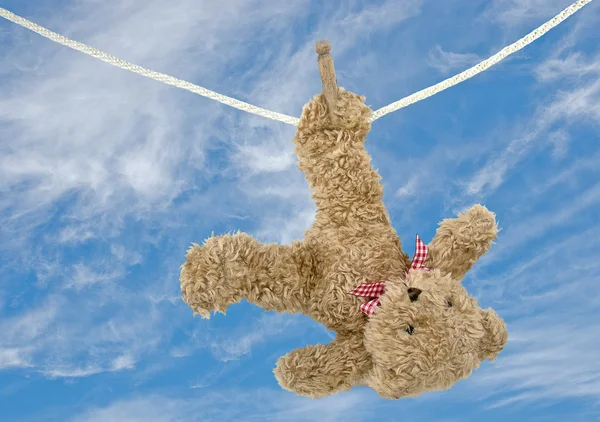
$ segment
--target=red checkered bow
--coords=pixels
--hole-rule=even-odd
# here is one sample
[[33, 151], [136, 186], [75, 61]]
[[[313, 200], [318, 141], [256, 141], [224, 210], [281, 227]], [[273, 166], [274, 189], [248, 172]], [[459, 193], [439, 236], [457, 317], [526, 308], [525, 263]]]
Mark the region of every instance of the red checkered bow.
[[[356, 296], [363, 297], [374, 298], [360, 305], [361, 311], [369, 316], [374, 313], [376, 307], [380, 305], [379, 297], [385, 292], [385, 282], [375, 282], [373, 283], [364, 283], [348, 293]], [[424, 264], [428, 253], [428, 248], [417, 235], [416, 238], [416, 248], [408, 273], [412, 270], [419, 270], [430, 271]]]

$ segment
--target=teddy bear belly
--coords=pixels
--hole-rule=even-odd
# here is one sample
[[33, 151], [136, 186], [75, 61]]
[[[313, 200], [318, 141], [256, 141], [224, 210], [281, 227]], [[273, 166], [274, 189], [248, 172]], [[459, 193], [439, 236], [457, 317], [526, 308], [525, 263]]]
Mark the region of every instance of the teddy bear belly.
[[360, 305], [366, 300], [347, 293], [355, 288], [354, 284], [359, 285], [361, 280], [339, 280], [339, 273], [333, 273], [315, 284], [311, 292], [310, 304], [308, 315], [309, 316], [329, 329], [339, 333], [344, 332], [361, 331], [367, 320], [367, 316], [360, 310]]
[[311, 270], [309, 309], [309, 316], [335, 332], [361, 330], [368, 318], [359, 308], [368, 298], [357, 297], [348, 293], [363, 283], [385, 281], [389, 278], [405, 274], [408, 268], [408, 257], [402, 253], [398, 238], [390, 227], [372, 226], [368, 232], [363, 232], [360, 236], [340, 230], [329, 230], [326, 237], [328, 242], [311, 242], [313, 235], [325, 236], [322, 232], [313, 231], [307, 234], [306, 241], [310, 246], [312, 261], [315, 265]]
[[[309, 311], [309, 316], [318, 322], [324, 325], [327, 329], [340, 333], [362, 331], [366, 320], [366, 315], [360, 311], [360, 303], [346, 298], [341, 297], [346, 292], [341, 291], [335, 293], [331, 292], [325, 296], [315, 297], [313, 300], [313, 305]], [[316, 295], [321, 292], [315, 291]]]

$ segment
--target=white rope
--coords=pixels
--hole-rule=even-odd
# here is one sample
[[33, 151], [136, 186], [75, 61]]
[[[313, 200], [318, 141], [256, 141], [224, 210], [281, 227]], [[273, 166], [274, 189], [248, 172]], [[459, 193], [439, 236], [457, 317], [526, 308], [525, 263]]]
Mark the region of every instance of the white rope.
[[516, 42], [504, 48], [496, 54], [476, 65], [458, 74], [439, 83], [424, 89], [402, 99], [377, 110], [371, 115], [370, 120], [372, 122], [390, 113], [427, 98], [462, 82], [488, 69], [510, 55], [520, 50], [524, 47], [536, 40], [558, 25], [593, 0], [578, 0], [558, 14], [552, 19], [528, 34]]
[[[268, 110], [215, 92], [183, 80], [138, 66], [76, 41], [64, 37], [0, 7], [0, 16], [27, 29], [37, 33], [53, 41], [101, 60], [109, 64], [135, 73], [197, 94], [220, 102], [234, 108], [288, 124], [297, 126], [299, 119], [294, 117]], [[578, 0], [562, 11], [552, 19], [545, 23], [516, 42], [506, 47], [491, 57], [461, 73], [379, 109], [372, 114], [370, 121], [372, 122], [390, 113], [427, 98], [462, 82], [488, 69], [510, 55], [520, 50], [545, 34], [593, 0]]]
[[299, 119], [294, 117], [264, 109], [253, 105], [215, 92], [183, 80], [161, 73], [150, 70], [126, 61], [79, 42], [75, 41], [53, 32], [13, 13], [3, 8], [0, 8], [0, 16], [23, 27], [39, 34], [57, 43], [99, 59], [109, 64], [135, 73], [197, 94], [217, 101], [240, 110], [292, 125], [297, 126]]

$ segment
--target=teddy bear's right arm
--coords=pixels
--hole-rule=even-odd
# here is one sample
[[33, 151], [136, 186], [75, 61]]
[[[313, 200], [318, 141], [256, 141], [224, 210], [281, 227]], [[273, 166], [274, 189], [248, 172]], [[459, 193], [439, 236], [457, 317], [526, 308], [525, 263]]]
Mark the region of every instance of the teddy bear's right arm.
[[261, 244], [248, 234], [242, 232], [231, 235], [215, 236], [208, 238], [203, 245], [193, 245], [187, 253], [186, 260], [181, 269], [180, 280], [183, 299], [195, 312], [206, 318], [210, 318], [210, 311], [226, 312], [227, 307], [244, 299], [265, 309], [290, 313], [307, 312], [310, 293], [309, 283], [313, 265], [313, 254], [296, 241], [291, 245]]
[[371, 110], [363, 104], [364, 98], [340, 89], [337, 109], [338, 121], [335, 125], [330, 122], [326, 103], [322, 94], [318, 95], [304, 107], [296, 135], [294, 139], [300, 168], [305, 174], [313, 193], [317, 208], [316, 223], [321, 227], [356, 226], [360, 224], [379, 223], [390, 224], [389, 217], [382, 201], [383, 188], [380, 182], [381, 177], [371, 165], [371, 158], [365, 149], [364, 143], [371, 126], [368, 120]]

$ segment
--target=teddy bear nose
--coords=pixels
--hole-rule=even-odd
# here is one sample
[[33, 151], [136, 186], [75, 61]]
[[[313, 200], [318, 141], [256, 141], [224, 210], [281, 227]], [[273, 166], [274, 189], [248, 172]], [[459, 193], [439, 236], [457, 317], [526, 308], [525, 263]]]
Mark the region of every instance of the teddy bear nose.
[[423, 291], [417, 288], [409, 288], [407, 291], [408, 294], [411, 301], [412, 302], [416, 301], [421, 293]]

